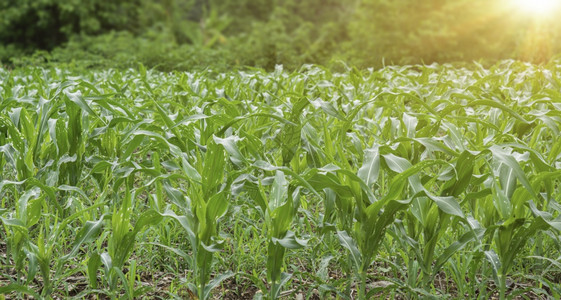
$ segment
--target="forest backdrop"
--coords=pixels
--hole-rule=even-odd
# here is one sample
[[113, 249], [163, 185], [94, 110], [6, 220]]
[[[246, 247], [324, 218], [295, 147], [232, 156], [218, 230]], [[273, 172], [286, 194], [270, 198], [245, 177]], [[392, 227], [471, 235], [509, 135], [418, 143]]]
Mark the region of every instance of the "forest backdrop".
[[10, 66], [46, 64], [64, 64], [82, 67], [130, 67], [139, 63], [162, 70], [190, 70], [210, 67], [216, 70], [224, 70], [238, 66], [250, 66], [271, 69], [278, 63], [293, 69], [307, 63], [364, 67], [377, 67], [390, 64], [479, 61], [483, 63], [492, 63], [500, 59], [514, 58], [538, 63], [549, 60], [561, 51], [560, 27], [553, 20], [560, 16], [558, 12], [539, 17], [525, 14], [511, 5], [514, 0], [238, 0], [9, 0], [0, 2], [0, 62]]

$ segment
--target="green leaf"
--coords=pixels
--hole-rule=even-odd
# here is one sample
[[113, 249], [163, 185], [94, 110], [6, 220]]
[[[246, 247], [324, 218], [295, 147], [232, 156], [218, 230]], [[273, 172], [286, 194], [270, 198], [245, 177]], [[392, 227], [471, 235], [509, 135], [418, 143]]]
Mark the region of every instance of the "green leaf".
[[379, 175], [380, 163], [380, 155], [377, 146], [371, 148], [366, 150], [364, 154], [364, 159], [362, 167], [358, 171], [357, 176], [364, 181], [367, 186], [371, 186], [375, 182], [377, 181]]
[[183, 208], [187, 208], [189, 206], [189, 202], [185, 196], [182, 191], [179, 190], [172, 187], [168, 182], [164, 182], [163, 187], [168, 197], [171, 201], [173, 203], [179, 207]]
[[230, 159], [236, 164], [241, 164], [241, 163], [246, 161], [245, 157], [241, 154], [237, 145], [237, 143], [243, 140], [243, 138], [239, 138], [238, 136], [230, 136], [226, 138], [222, 139], [215, 136], [213, 136], [213, 139], [215, 143], [223, 146], [228, 154], [230, 155]]
[[457, 202], [455, 197], [449, 196], [444, 197], [440, 196], [436, 196], [426, 192], [425, 194], [438, 205], [439, 209], [448, 214], [457, 216], [463, 218], [465, 218], [465, 216], [458, 202]]
[[224, 177], [225, 169], [225, 159], [224, 150], [211, 140], [207, 144], [207, 150], [204, 158], [203, 169], [201, 174], [202, 178], [202, 185], [204, 192], [204, 196], [208, 198], [209, 197], [216, 192], [216, 190], [223, 181]]
[[[161, 214], [164, 217], [171, 217], [171, 218], [176, 220], [185, 230], [186, 231], [189, 238], [192, 242], [194, 242], [196, 237], [196, 236], [193, 230], [193, 225], [192, 227], [193, 222], [186, 216], [179, 216], [174, 212], [168, 209], [165, 213]], [[192, 243], [194, 245], [196, 244]]]
[[501, 217], [501, 218], [506, 219], [510, 217], [511, 216], [512, 208], [509, 197], [507, 196], [501, 188], [495, 185], [493, 191], [494, 191], [493, 198], [495, 207], [499, 213]]
[[533, 214], [541, 218], [548, 224], [553, 228], [557, 230], [557, 231], [561, 231], [561, 216], [558, 216], [558, 217], [554, 219], [552, 214], [548, 212], [544, 212], [539, 210], [538, 209], [533, 201], [530, 200], [528, 204]]
[[501, 109], [501, 110], [510, 114], [515, 118], [524, 123], [529, 123], [529, 122], [525, 120], [522, 116], [517, 113], [512, 109], [508, 107], [501, 103], [495, 101], [482, 99], [470, 102], [470, 106], [484, 105], [487, 106], [495, 107]]
[[397, 173], [401, 173], [412, 167], [411, 163], [405, 159], [397, 156], [393, 154], [387, 154], [382, 156], [384, 157], [386, 163], [390, 170], [391, 170]]
[[228, 272], [220, 274], [221, 275], [216, 276], [206, 285], [205, 286], [203, 295], [204, 295], [203, 299], [210, 299], [211, 293], [211, 291], [220, 285], [223, 281], [233, 277], [237, 274], [234, 273], [229, 271]]
[[221, 251], [224, 247], [224, 242], [221, 240], [213, 239], [212, 243], [211, 243], [208, 245], [204, 244], [206, 243], [201, 242], [201, 247], [205, 250], [210, 253], [213, 253]]
[[126, 298], [130, 299], [128, 300], [133, 300], [134, 298], [134, 291], [133, 291], [129, 288], [130, 286], [128, 280], [122, 270], [115, 266], [110, 270], [117, 274], [117, 276], [121, 279], [122, 285], [124, 288]]
[[31, 289], [26, 286], [20, 284], [12, 283], [5, 286], [1, 286], [0, 289], [0, 295], [7, 295], [13, 292], [18, 292], [29, 295], [35, 298], [36, 299], [42, 299], [42, 297]]
[[72, 92], [65, 90], [64, 92], [68, 99], [77, 105], [83, 110], [87, 112], [89, 114], [96, 117], [99, 120], [105, 125], [106, 125], [104, 121], [100, 118], [98, 114], [94, 112], [90, 106], [86, 101], [82, 95], [82, 92], [79, 90]]
[[362, 258], [359, 250], [357, 246], [355, 241], [348, 235], [346, 231], [337, 231], [337, 235], [341, 245], [342, 246], [348, 250], [353, 263], [353, 268], [354, 266], [355, 270], [359, 270], [361, 266], [362, 262]]
[[92, 203], [91, 199], [87, 196], [83, 190], [77, 187], [73, 186], [66, 185], [62, 185], [58, 187], [59, 190], [64, 191], [70, 192], [74, 192], [78, 194], [85, 200], [89, 203]]
[[184, 173], [190, 180], [196, 183], [201, 183], [202, 181], [202, 177], [198, 171], [189, 163], [189, 159], [184, 152], [181, 156], [182, 166]]
[[97, 271], [101, 265], [102, 264], [101, 260], [101, 256], [97, 253], [93, 253], [88, 260], [87, 267], [87, 272], [89, 283], [91, 288], [96, 289], [97, 287]]
[[285, 201], [281, 206], [272, 211], [269, 211], [270, 216], [272, 219], [272, 224], [273, 229], [271, 237], [279, 238], [285, 235], [286, 231], [289, 229], [294, 217], [293, 201]]
[[493, 250], [489, 250], [484, 252], [485, 256], [491, 265], [496, 282], [500, 282], [499, 276], [501, 276], [502, 275], [501, 270], [501, 264], [500, 260], [498, 256]]
[[163, 216], [158, 212], [152, 209], [150, 209], [141, 214], [134, 226], [133, 232], [135, 235], [146, 227], [149, 226], [154, 226], [158, 224], [162, 220]]
[[299, 249], [303, 248], [307, 246], [307, 240], [302, 240], [297, 238], [293, 232], [289, 230], [290, 231], [287, 231], [285, 236], [281, 239], [280, 239], [273, 237], [271, 241], [275, 244], [279, 244], [288, 249]]
[[469, 184], [471, 180], [473, 174], [473, 170], [475, 165], [475, 160], [476, 156], [467, 151], [463, 151], [459, 156], [457, 160], [454, 168], [456, 172], [456, 178], [453, 185], [451, 186], [442, 193], [447, 194], [454, 196], [458, 196], [465, 191]]
[[278, 167], [274, 166], [268, 162], [259, 160], [260, 161], [256, 161], [253, 165], [254, 167], [268, 171], [273, 171], [280, 170], [287, 174], [288, 174], [297, 179], [302, 185], [310, 190], [315, 195], [319, 197], [321, 197], [321, 195], [301, 176], [296, 173], [290, 169], [286, 167]]
[[324, 101], [318, 98], [318, 99], [309, 101], [316, 109], [320, 108], [321, 109], [327, 114], [336, 118], [342, 121], [346, 121], [344, 115], [340, 112], [329, 102]]
[[438, 271], [439, 272], [446, 262], [456, 253], [461, 250], [471, 242], [477, 240], [481, 240], [485, 232], [485, 229], [476, 229], [476, 230], [465, 232], [460, 238], [445, 249], [444, 250], [437, 259], [433, 271], [435, 276]]
[[111, 257], [107, 252], [105, 252], [100, 255], [100, 259], [104, 267], [106, 276], [109, 276], [110, 271], [113, 269], [113, 265]]
[[223, 191], [212, 196], [208, 201], [206, 210], [208, 218], [215, 220], [217, 220], [225, 215], [228, 209], [229, 204], [228, 200], [226, 196], [226, 192]]
[[26, 255], [28, 259], [28, 268], [27, 277], [26, 281], [29, 285], [35, 277], [36, 274], [38, 269], [38, 261], [37, 257], [34, 253], [27, 251], [26, 250]]
[[82, 244], [87, 243], [92, 241], [98, 237], [100, 233], [102, 228], [105, 215], [102, 215], [100, 219], [96, 221], [87, 221], [77, 234], [70, 252], [62, 257], [61, 256], [61, 261], [67, 260], [75, 256]]
[[292, 274], [290, 274], [283, 272], [280, 277], [279, 283], [275, 285], [275, 289], [271, 291], [274, 299], [278, 299], [280, 296], [282, 288], [286, 285], [292, 276]]
[[494, 159], [500, 163], [506, 165], [510, 170], [513, 174], [530, 193], [535, 200], [537, 197], [526, 176], [524, 172], [514, 157], [504, 149], [496, 145], [492, 145], [489, 149], [492, 154]]
[[336, 175], [332, 173], [322, 174], [315, 172], [317, 171], [312, 171], [310, 175], [312, 176], [306, 179], [312, 187], [316, 190], [323, 190], [328, 188], [335, 192], [340, 197], [353, 197], [354, 195], [352, 189], [348, 186], [341, 184], [340, 180]]
[[288, 183], [283, 172], [277, 169], [274, 181], [272, 186], [271, 191], [269, 198], [268, 207], [271, 212], [275, 211], [276, 209], [280, 207], [286, 202], [287, 198], [288, 187]]
[[407, 113], [403, 113], [402, 117], [402, 121], [406, 130], [406, 136], [410, 138], [414, 138], [416, 134], [416, 128], [418, 123], [418, 119], [416, 117], [408, 115]]

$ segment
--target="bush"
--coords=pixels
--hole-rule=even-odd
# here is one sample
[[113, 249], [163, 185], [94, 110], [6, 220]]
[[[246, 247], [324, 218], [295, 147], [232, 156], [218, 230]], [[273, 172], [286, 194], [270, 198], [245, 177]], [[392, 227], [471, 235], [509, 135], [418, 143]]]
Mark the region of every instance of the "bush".
[[63, 47], [56, 48], [49, 53], [44, 51], [37, 51], [35, 55], [23, 58], [14, 59], [13, 63], [18, 66], [44, 64], [65, 65], [77, 68], [91, 69], [114, 68], [122, 69], [134, 67], [140, 62], [147, 67], [163, 71], [182, 70], [197, 70], [210, 68], [219, 71], [224, 71], [236, 63], [228, 55], [225, 49], [209, 49], [185, 44], [179, 45], [173, 41], [172, 32], [154, 32], [138, 37], [126, 31], [116, 31], [96, 36], [75, 36]]
[[2, 18], [0, 25], [0, 43], [5, 44], [11, 44], [18, 48], [30, 51], [37, 49], [51, 49], [61, 44], [76, 34], [97, 34], [113, 30], [127, 30], [134, 31], [138, 26], [136, 16], [140, 7], [140, 0], [24, 0], [10, 0], [0, 2], [0, 14]]

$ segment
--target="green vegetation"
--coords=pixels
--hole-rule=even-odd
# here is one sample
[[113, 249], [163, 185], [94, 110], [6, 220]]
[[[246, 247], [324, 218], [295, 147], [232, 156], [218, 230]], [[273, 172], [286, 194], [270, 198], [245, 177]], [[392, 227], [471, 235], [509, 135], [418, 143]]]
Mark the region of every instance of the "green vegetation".
[[8, 0], [0, 3], [0, 274], [0, 299], [90, 299], [395, 299], [462, 299], [561, 298], [561, 139], [561, 61], [555, 58], [561, 51], [561, 6], [554, 0], [115, 0]]
[[548, 12], [548, 16], [533, 16], [512, 5], [518, 0], [439, 0], [421, 1], [399, 0], [188, 0], [91, 0], [83, 1], [49, 0], [10, 0], [0, 5], [0, 62], [12, 66], [64, 66], [101, 69], [135, 67], [138, 62], [161, 71], [182, 70], [190, 71], [210, 68], [216, 71], [228, 71], [234, 68], [250, 66], [273, 70], [276, 64], [283, 64], [287, 70], [297, 70], [304, 64], [338, 65], [340, 60], [351, 66], [380, 68], [386, 65], [479, 61], [487, 67], [500, 60], [514, 58], [537, 63], [546, 62], [561, 51], [560, 24], [554, 21], [561, 17], [559, 9]]
[[560, 236], [561, 128], [561, 68], [557, 63], [541, 66], [505, 60], [488, 69], [474, 63], [462, 69], [444, 65], [388, 67], [376, 71], [351, 69], [338, 73], [307, 64], [294, 73], [277, 66], [274, 72], [258, 71], [215, 73], [211, 71], [162, 73], [139, 66], [135, 69], [73, 72], [57, 68], [0, 69], [0, 293], [6, 297], [63, 298], [74, 297], [223, 299], [249, 297], [273, 299], [283, 297], [367, 299], [372, 297], [502, 299], [518, 296], [561, 298], [561, 240]]

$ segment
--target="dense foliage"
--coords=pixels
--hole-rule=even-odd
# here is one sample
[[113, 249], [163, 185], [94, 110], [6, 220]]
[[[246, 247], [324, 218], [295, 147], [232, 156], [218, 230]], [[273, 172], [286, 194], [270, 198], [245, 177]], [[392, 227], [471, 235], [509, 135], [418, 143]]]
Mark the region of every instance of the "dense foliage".
[[16, 48], [29, 50], [38, 49], [51, 49], [61, 44], [73, 35], [82, 34], [96, 34], [106, 32], [110, 30], [133, 30], [139, 25], [135, 16], [139, 9], [139, 0], [89, 0], [83, 1], [49, 0], [36, 1], [32, 0], [8, 0], [0, 2], [0, 13], [2, 17], [0, 24], [0, 42]]
[[561, 112], [561, 68], [557, 63], [545, 67], [505, 61], [488, 69], [476, 64], [463, 69], [444, 65], [389, 67], [378, 70], [334, 72], [308, 65], [293, 74], [277, 67], [275, 71], [162, 73], [143, 69], [122, 71], [110, 70], [74, 74], [65, 70], [32, 68], [0, 72], [0, 298], [24, 297], [83, 298], [92, 295], [131, 298], [179, 297], [197, 299], [264, 296], [274, 299], [280, 296], [353, 299], [434, 297], [480, 299], [521, 295], [556, 299], [560, 298], [561, 200]]
[[[208, 67], [223, 70], [236, 66], [255, 66], [272, 70], [276, 64], [282, 64], [289, 69], [296, 69], [305, 63], [318, 63], [326, 65], [339, 61], [362, 67], [377, 67], [392, 64], [470, 61], [492, 62], [499, 59], [514, 58], [537, 62], [546, 61], [561, 50], [559, 25], [552, 22], [561, 15], [553, 12], [549, 18], [525, 15], [513, 7], [513, 0], [440, 0], [420, 1], [398, 0], [394, 1], [376, 0], [280, 0], [117, 0], [60, 1], [56, 0], [32, 1], [11, 1], [0, 3], [0, 61], [16, 65], [35, 64], [47, 62], [77, 64], [87, 67], [132, 67], [139, 61], [148, 66], [164, 70], [189, 70]], [[20, 56], [39, 50], [54, 50], [50, 53], [37, 51], [35, 56]]]

